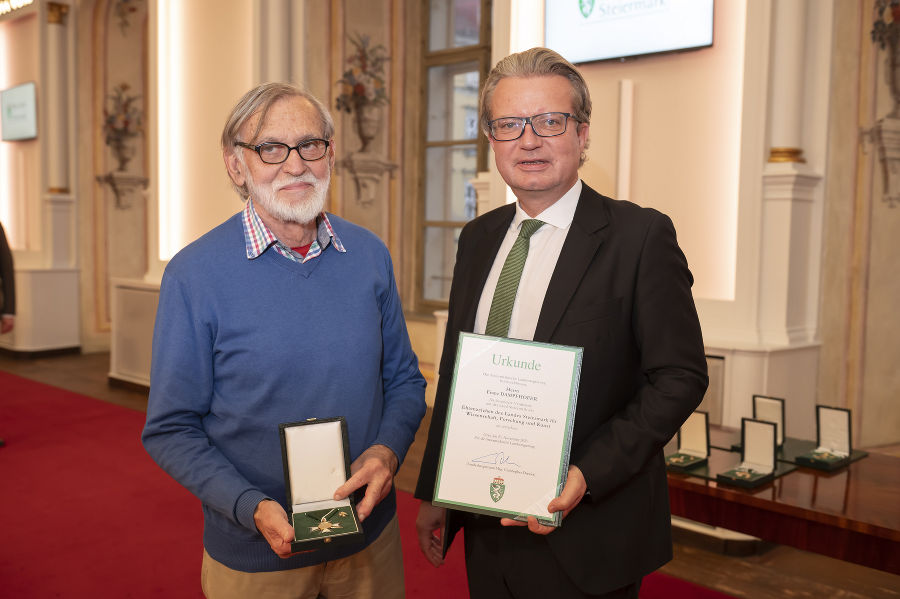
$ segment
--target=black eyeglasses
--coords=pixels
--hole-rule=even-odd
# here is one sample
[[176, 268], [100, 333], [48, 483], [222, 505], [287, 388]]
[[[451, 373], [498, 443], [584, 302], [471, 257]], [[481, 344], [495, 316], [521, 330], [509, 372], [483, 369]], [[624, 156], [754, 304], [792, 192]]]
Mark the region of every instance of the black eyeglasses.
[[304, 141], [293, 147], [281, 142], [265, 142], [254, 146], [243, 142], [235, 142], [235, 146], [240, 146], [255, 151], [263, 162], [269, 164], [279, 164], [286, 161], [291, 150], [296, 150], [301, 159], [305, 161], [315, 161], [324, 157], [330, 144], [328, 140], [315, 138]]
[[489, 122], [491, 137], [497, 141], [510, 141], [518, 139], [523, 135], [526, 125], [530, 124], [534, 133], [541, 137], [549, 137], [561, 135], [566, 132], [568, 118], [574, 118], [572, 114], [561, 112], [550, 112], [526, 117], [502, 117]]

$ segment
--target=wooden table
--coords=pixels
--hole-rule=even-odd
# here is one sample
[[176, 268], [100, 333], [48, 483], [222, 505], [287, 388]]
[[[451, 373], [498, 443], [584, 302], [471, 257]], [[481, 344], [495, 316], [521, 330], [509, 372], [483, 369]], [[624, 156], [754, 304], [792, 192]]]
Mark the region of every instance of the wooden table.
[[[771, 542], [787, 545], [900, 575], [900, 458], [871, 452], [864, 458], [834, 472], [825, 472], [804, 468], [799, 468], [758, 489], [743, 489], [684, 474], [668, 473], [670, 502], [673, 515], [751, 535]], [[710, 472], [724, 471], [738, 458], [737, 454], [713, 448], [709, 461]], [[731, 435], [729, 431], [710, 430], [713, 445], [725, 446], [724, 436]]]

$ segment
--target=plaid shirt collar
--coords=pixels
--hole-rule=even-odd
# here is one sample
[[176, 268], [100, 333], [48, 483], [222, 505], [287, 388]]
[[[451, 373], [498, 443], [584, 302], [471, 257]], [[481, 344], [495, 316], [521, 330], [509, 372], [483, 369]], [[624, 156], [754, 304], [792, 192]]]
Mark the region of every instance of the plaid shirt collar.
[[311, 245], [305, 257], [294, 251], [279, 240], [264, 223], [254, 208], [252, 200], [248, 198], [241, 218], [243, 226], [247, 258], [253, 260], [265, 252], [272, 245], [279, 254], [296, 262], [303, 263], [315, 258], [322, 253], [329, 243], [333, 243], [336, 250], [340, 252], [346, 251], [339, 238], [336, 234], [325, 212], [321, 212], [317, 218], [317, 237]]

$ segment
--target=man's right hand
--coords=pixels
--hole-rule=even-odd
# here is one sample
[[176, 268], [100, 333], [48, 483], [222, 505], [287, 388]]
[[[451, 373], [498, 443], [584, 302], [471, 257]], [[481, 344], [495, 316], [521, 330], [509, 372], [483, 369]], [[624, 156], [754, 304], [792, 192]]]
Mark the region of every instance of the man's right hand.
[[289, 521], [286, 513], [278, 502], [266, 499], [260, 502], [254, 513], [254, 520], [259, 531], [265, 538], [274, 552], [281, 558], [287, 558], [294, 554], [291, 550], [291, 543], [294, 539], [295, 531]]
[[442, 540], [434, 532], [442, 528], [446, 515], [446, 509], [434, 506], [431, 502], [423, 501], [420, 506], [416, 522], [417, 531], [420, 548], [428, 561], [437, 567], [443, 564], [442, 549]]

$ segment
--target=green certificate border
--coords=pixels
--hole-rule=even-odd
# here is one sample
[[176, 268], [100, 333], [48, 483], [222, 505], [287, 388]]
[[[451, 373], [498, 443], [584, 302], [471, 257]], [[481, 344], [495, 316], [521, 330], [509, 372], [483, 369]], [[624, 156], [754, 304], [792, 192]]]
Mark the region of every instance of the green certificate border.
[[437, 506], [497, 517], [505, 517], [525, 521], [529, 515], [536, 517], [541, 524], [557, 527], [561, 525], [563, 512], [556, 512], [549, 518], [530, 513], [522, 513], [499, 509], [486, 505], [466, 503], [443, 499], [439, 499], [445, 453], [455, 398], [457, 381], [464, 339], [471, 338], [493, 340], [499, 344], [526, 345], [574, 354], [569, 394], [569, 401], [564, 428], [556, 488], [554, 497], [560, 494], [566, 481], [570, 457], [571, 445], [584, 348], [548, 343], [508, 338], [494, 337], [461, 331], [459, 335], [452, 382], [450, 391], [435, 485], [433, 504]]

